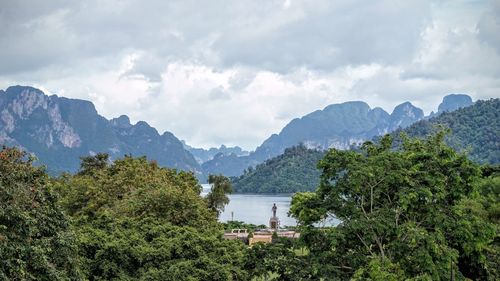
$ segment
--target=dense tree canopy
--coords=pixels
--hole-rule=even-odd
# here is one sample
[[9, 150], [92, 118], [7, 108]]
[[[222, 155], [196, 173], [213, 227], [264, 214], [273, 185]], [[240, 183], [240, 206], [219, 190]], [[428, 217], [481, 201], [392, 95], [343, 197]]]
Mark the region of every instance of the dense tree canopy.
[[32, 166], [32, 159], [17, 149], [4, 147], [0, 152], [0, 280], [77, 280], [81, 277], [78, 270], [78, 260], [75, 240], [69, 229], [69, 223], [57, 204], [56, 198], [47, 185], [49, 179], [43, 168]]
[[[500, 168], [496, 166], [480, 166], [446, 144], [444, 131], [425, 139], [412, 139], [402, 135], [400, 146], [395, 146], [390, 136], [385, 136], [376, 144], [367, 141], [359, 150], [343, 151], [332, 149], [318, 163], [321, 174], [317, 191], [294, 194], [290, 212], [299, 222], [300, 239], [292, 240], [273, 237], [273, 244], [257, 244], [248, 249], [240, 240], [222, 240], [223, 228], [257, 228], [240, 222], [218, 223], [217, 216], [227, 203], [232, 182], [222, 176], [210, 176], [211, 192], [204, 198], [200, 196], [201, 188], [193, 174], [160, 167], [147, 159], [127, 156], [110, 163], [104, 153], [82, 158], [82, 166], [79, 173], [51, 179], [42, 168], [33, 166], [31, 158], [16, 149], [4, 148], [0, 153], [0, 280], [350, 280], [449, 280], [452, 275], [457, 280], [499, 280], [500, 226]], [[337, 227], [319, 227], [317, 222], [332, 215], [342, 221]]]
[[307, 148], [303, 145], [299, 145], [291, 148], [287, 148], [283, 154], [268, 160], [261, 164], [257, 165], [255, 169], [250, 168], [242, 175], [233, 179], [234, 188], [236, 192], [247, 193], [292, 193], [300, 191], [314, 191], [319, 182], [320, 170], [316, 168], [318, 161], [324, 156], [324, 152]]
[[[487, 259], [488, 253], [494, 248], [495, 224], [484, 218], [484, 205], [478, 202], [477, 184], [482, 176], [479, 166], [455, 151], [444, 143], [445, 133], [441, 132], [425, 140], [403, 138], [404, 142], [400, 149], [393, 151], [391, 136], [384, 137], [378, 145], [369, 142], [365, 143], [360, 152], [331, 149], [319, 165], [323, 172], [317, 192], [297, 195], [293, 198], [291, 212], [304, 226], [302, 238], [323, 267], [317, 267], [323, 276], [335, 276], [342, 279], [354, 278], [358, 280], [399, 280], [410, 278], [417, 280], [447, 280], [452, 272], [459, 278], [492, 279], [495, 273], [493, 268], [498, 266], [498, 259], [492, 266]], [[343, 222], [335, 228], [322, 230], [310, 226], [315, 222], [331, 214]]]
[[80, 169], [78, 173], [82, 175], [87, 174], [92, 174], [92, 173], [100, 170], [103, 169], [109, 165], [110, 161], [109, 155], [106, 153], [98, 153], [98, 154], [91, 156], [80, 157], [81, 162], [80, 165]]
[[[53, 188], [62, 195], [61, 204], [74, 220], [74, 231], [78, 238], [80, 254], [82, 258], [82, 269], [90, 280], [242, 280], [248, 275], [241, 269], [244, 247], [240, 241], [229, 241], [221, 239], [222, 228], [216, 219], [216, 215], [200, 195], [201, 188], [193, 174], [160, 167], [154, 162], [149, 162], [145, 157], [135, 158], [127, 156], [105, 165], [91, 165], [91, 169], [82, 167], [82, 171], [90, 171], [72, 176], [66, 175], [54, 182]], [[96, 162], [91, 159], [81, 164]]]
[[[500, 98], [487, 100], [479, 100], [474, 105], [451, 112], [446, 112], [436, 117], [418, 122], [403, 130], [408, 135], [414, 137], [424, 137], [436, 132], [436, 127], [441, 126], [451, 129], [451, 133], [447, 138], [447, 143], [456, 150], [461, 151], [466, 151], [470, 159], [479, 163], [500, 164]], [[393, 132], [393, 137], [398, 138], [400, 131]]]

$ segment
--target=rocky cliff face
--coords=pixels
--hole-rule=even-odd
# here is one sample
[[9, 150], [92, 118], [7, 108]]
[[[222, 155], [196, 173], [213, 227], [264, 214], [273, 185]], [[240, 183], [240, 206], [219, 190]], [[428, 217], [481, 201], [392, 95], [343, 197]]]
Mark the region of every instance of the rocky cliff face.
[[[220, 156], [210, 161], [203, 163], [203, 168], [213, 173], [221, 173], [231, 176], [241, 175], [244, 169], [278, 155], [282, 154], [286, 148], [300, 144], [304, 144], [307, 148], [311, 148], [323, 150], [331, 148], [346, 149], [371, 139], [375, 136], [385, 134], [400, 128], [405, 128], [420, 120], [425, 118], [422, 109], [413, 106], [409, 101], [396, 106], [391, 114], [380, 108], [370, 108], [366, 103], [359, 101], [330, 105], [321, 110], [316, 111], [299, 118], [293, 120], [285, 126], [279, 134], [274, 134], [263, 142], [255, 151], [244, 157], [228, 157]], [[464, 95], [449, 95], [444, 98], [439, 108], [440, 112], [468, 106], [472, 104], [471, 97]]]
[[[390, 114], [379, 108], [371, 108], [364, 102], [350, 102], [330, 105], [325, 108], [295, 119], [285, 126], [279, 134], [274, 134], [266, 140], [253, 152], [249, 154], [237, 147], [231, 148], [223, 146], [217, 149], [205, 150], [188, 147], [169, 132], [160, 134], [145, 122], [131, 124], [129, 118], [125, 115], [109, 120], [99, 115], [91, 102], [54, 96], [47, 96], [42, 91], [30, 87], [14, 86], [0, 92], [0, 144], [19, 146], [33, 153], [54, 173], [65, 171], [76, 171], [79, 166], [79, 157], [100, 152], [109, 153], [112, 158], [122, 157], [125, 153], [137, 156], [145, 155], [151, 159], [155, 159], [160, 165], [195, 172], [200, 178], [209, 173], [217, 174], [221, 173], [227, 176], [237, 176], [242, 174], [243, 170], [283, 153], [285, 149], [302, 143], [309, 148], [325, 149], [332, 148], [345, 149], [370, 139], [377, 135], [385, 134], [400, 128], [404, 128], [424, 118], [423, 111], [408, 102], [398, 105]], [[439, 107], [438, 113], [432, 113], [429, 117], [471, 105], [473, 100], [467, 95], [454, 94], [445, 97]], [[188, 150], [192, 150], [197, 156], [197, 161]]]
[[437, 116], [445, 112], [450, 112], [473, 105], [474, 103], [471, 98], [471, 97], [465, 94], [451, 94], [446, 96], [445, 96], [442, 101], [438, 107], [438, 111], [436, 112], [431, 112], [429, 116], [426, 117], [426, 119], [432, 118]]
[[396, 106], [389, 118], [389, 124], [386, 131], [393, 131], [399, 128], [405, 128], [420, 120], [424, 118], [423, 110], [414, 106], [410, 102], [406, 102], [397, 106]]
[[365, 102], [348, 102], [340, 104], [329, 105], [325, 109], [316, 111], [301, 118], [292, 120], [278, 135], [273, 135], [257, 148], [254, 154], [260, 160], [264, 160], [282, 153], [286, 148], [301, 143], [310, 148], [322, 149], [322, 150], [330, 148], [347, 149], [354, 145], [360, 144], [371, 137], [392, 131], [400, 127], [404, 128], [423, 118], [423, 111], [408, 102], [398, 105], [390, 115], [381, 108], [377, 108], [371, 109]]
[[439, 106], [438, 109], [438, 113], [449, 112], [454, 111], [461, 108], [467, 107], [473, 105], [473, 102], [470, 96], [463, 94], [451, 94], [444, 97], [442, 102]]
[[14, 86], [0, 92], [0, 144], [18, 146], [36, 155], [42, 164], [46, 164], [52, 173], [58, 173], [64, 171], [75, 172], [79, 166], [79, 157], [101, 152], [109, 153], [112, 159], [128, 154], [139, 156], [145, 155], [150, 159], [154, 159], [161, 165], [191, 171], [201, 175], [201, 168], [192, 155], [184, 149], [182, 144], [173, 134], [166, 132], [161, 135], [145, 122], [139, 122], [133, 126], [127, 116], [121, 116], [112, 120], [108, 120], [98, 114], [93, 104], [88, 101], [46, 95], [41, 91], [32, 87]]

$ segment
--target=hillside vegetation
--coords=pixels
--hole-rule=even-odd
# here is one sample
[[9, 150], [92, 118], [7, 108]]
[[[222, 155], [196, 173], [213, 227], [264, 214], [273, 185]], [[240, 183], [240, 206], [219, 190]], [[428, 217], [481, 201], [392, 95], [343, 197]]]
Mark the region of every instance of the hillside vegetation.
[[[446, 145], [443, 140], [443, 133], [425, 139], [405, 139], [405, 144], [394, 151], [391, 136], [384, 137], [379, 144], [367, 143], [358, 151], [330, 150], [320, 161], [321, 174], [319, 188], [314, 192], [298, 193], [293, 196], [290, 212], [299, 222], [300, 239], [275, 238], [271, 244], [257, 244], [249, 248], [238, 240], [223, 240], [222, 235], [223, 225], [216, 220], [227, 201], [226, 192], [231, 190], [230, 181], [222, 176], [211, 176], [212, 189], [206, 197], [199, 196], [201, 188], [193, 174], [160, 167], [155, 161], [127, 156], [111, 163], [106, 153], [83, 158], [78, 174], [50, 178], [42, 168], [32, 166], [33, 159], [15, 148], [0, 149], [0, 280], [233, 280], [447, 280], [452, 274], [458, 280], [498, 280], [500, 274], [498, 270], [500, 201], [499, 167], [482, 167]], [[302, 164], [301, 160], [315, 154], [303, 147], [297, 147], [286, 152], [288, 163]], [[329, 215], [341, 219], [337, 227], [315, 227]], [[231, 222], [224, 227], [238, 227], [239, 222]]]
[[[487, 163], [492, 164], [500, 164], [500, 99], [495, 99], [483, 101], [477, 101], [474, 105], [449, 112], [445, 111], [434, 117], [426, 120], [422, 120], [404, 129], [398, 129], [391, 134], [394, 139], [395, 146], [401, 144], [400, 134], [404, 133], [409, 136], [422, 138], [435, 133], [443, 128], [448, 128], [452, 131], [446, 136], [446, 141], [450, 146], [459, 151], [466, 152], [470, 159], [481, 164]], [[320, 171], [316, 167], [324, 152], [306, 149], [303, 145], [286, 149], [284, 154], [272, 158], [259, 165], [254, 169], [247, 170], [243, 175], [233, 178], [233, 182], [236, 192], [249, 193], [292, 193], [300, 191], [314, 191], [318, 184]], [[376, 137], [375, 142], [382, 138]]]
[[319, 183], [320, 170], [315, 167], [318, 162], [324, 155], [324, 152], [308, 149], [302, 145], [287, 148], [283, 154], [268, 160], [261, 164], [257, 165], [255, 169], [249, 168], [244, 174], [239, 177], [233, 178], [233, 184], [236, 192], [247, 193], [293, 193], [299, 191], [313, 191]]
[[488, 100], [479, 100], [472, 106], [467, 107], [451, 112], [445, 112], [438, 116], [427, 120], [422, 120], [403, 130], [394, 131], [393, 136], [397, 137], [401, 131], [412, 137], [425, 137], [435, 132], [442, 127], [449, 128], [451, 133], [446, 140], [448, 144], [457, 150], [467, 152], [470, 159], [479, 163], [485, 163], [496, 164], [500, 163], [500, 99], [492, 99]]

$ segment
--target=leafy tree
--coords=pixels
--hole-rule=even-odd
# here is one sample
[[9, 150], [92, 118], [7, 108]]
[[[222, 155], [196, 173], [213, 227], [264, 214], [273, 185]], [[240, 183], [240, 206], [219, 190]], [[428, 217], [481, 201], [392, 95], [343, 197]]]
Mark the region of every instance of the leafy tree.
[[244, 246], [240, 241], [222, 240], [222, 228], [205, 200], [200, 196], [201, 188], [193, 174], [160, 167], [154, 162], [149, 162], [145, 157], [137, 158], [127, 156], [90, 174], [82, 173], [72, 176], [65, 175], [52, 185], [62, 196], [61, 204], [74, 219], [74, 230], [78, 238], [79, 252], [83, 260], [82, 267], [88, 280], [246, 280], [246, 274], [242, 269]]
[[232, 192], [232, 185], [230, 179], [222, 175], [209, 175], [208, 179], [208, 183], [212, 185], [210, 192], [206, 196], [206, 200], [209, 208], [213, 210], [218, 216], [224, 211], [224, 207], [229, 203], [229, 198], [225, 195]]
[[54, 189], [58, 191], [62, 196], [61, 204], [67, 211], [72, 216], [90, 221], [101, 216], [146, 218], [153, 217], [158, 220], [176, 225], [207, 226], [216, 224], [215, 219], [200, 196], [201, 187], [192, 173], [159, 167], [155, 162], [149, 162], [145, 157], [135, 158], [127, 156], [122, 159], [115, 160], [113, 164], [92, 174], [79, 174], [73, 177], [63, 177], [54, 184]]
[[161, 223], [153, 219], [136, 220], [132, 218], [122, 218], [108, 222], [109, 218], [96, 220], [94, 224], [81, 225], [77, 231], [81, 244], [81, 254], [84, 258], [86, 274], [90, 280], [211, 280], [246, 280], [247, 273], [241, 267], [244, 256], [244, 245], [239, 241], [222, 240], [219, 235], [214, 235], [196, 228], [176, 226], [166, 223]]
[[34, 167], [32, 163], [34, 159], [17, 149], [4, 147], [0, 152], [0, 280], [79, 280], [81, 276], [78, 269], [78, 261], [76, 244], [73, 236], [69, 229], [68, 221], [57, 204], [56, 197], [48, 188], [48, 177], [43, 167]]
[[281, 238], [275, 237], [270, 244], [258, 243], [252, 246], [247, 252], [245, 259], [245, 268], [250, 275], [258, 280], [262, 279], [267, 280], [321, 280], [318, 268], [319, 264], [313, 263], [313, 256], [307, 255], [298, 255], [296, 241], [286, 238]]
[[98, 154], [91, 156], [80, 157], [81, 161], [80, 166], [80, 171], [77, 173], [81, 174], [79, 175], [92, 174], [97, 171], [106, 168], [109, 164], [110, 160], [109, 158], [109, 154], [105, 153], [98, 153]]
[[[321, 267], [322, 275], [344, 279], [382, 280], [414, 278], [420, 280], [448, 280], [451, 271], [456, 272], [457, 278], [488, 275], [488, 267], [485, 257], [495, 235], [493, 224], [468, 209], [466, 200], [473, 199], [477, 189], [476, 185], [481, 175], [479, 166], [455, 151], [444, 143], [445, 132], [441, 132], [424, 140], [412, 139], [402, 136], [403, 144], [401, 149], [393, 150], [392, 138], [388, 135], [381, 139], [380, 144], [365, 143], [359, 151], [330, 150], [319, 165], [323, 172], [317, 193], [295, 195], [292, 202], [291, 212], [304, 226], [300, 237], [317, 258], [317, 262], [326, 265]], [[323, 230], [312, 227], [313, 223], [329, 215], [337, 217], [342, 223], [334, 229]]]
[[[484, 178], [480, 180], [476, 183], [476, 194], [471, 198], [464, 199], [456, 208], [456, 212], [460, 214], [462, 218], [456, 226], [456, 230], [462, 243], [456, 243], [460, 250], [459, 264], [464, 271], [464, 275], [470, 278], [485, 280], [498, 280], [500, 276], [499, 266], [500, 252], [500, 167], [486, 166], [482, 168]], [[488, 244], [479, 244], [484, 238], [485, 233], [494, 235], [493, 242]]]

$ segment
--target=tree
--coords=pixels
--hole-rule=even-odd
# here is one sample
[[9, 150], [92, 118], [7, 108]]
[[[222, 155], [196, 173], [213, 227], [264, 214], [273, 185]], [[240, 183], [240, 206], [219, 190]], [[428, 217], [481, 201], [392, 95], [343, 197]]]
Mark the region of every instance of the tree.
[[[415, 278], [429, 280], [447, 280], [452, 270], [461, 278], [469, 274], [466, 269], [473, 264], [465, 262], [463, 257], [473, 252], [480, 257], [475, 259], [475, 267], [486, 270], [484, 255], [494, 238], [494, 229], [492, 224], [475, 216], [476, 222], [470, 224], [470, 214], [461, 207], [464, 201], [474, 197], [477, 183], [481, 176], [479, 166], [455, 151], [444, 143], [445, 132], [440, 132], [424, 140], [403, 138], [403, 145], [396, 150], [392, 149], [392, 137], [384, 136], [378, 145], [367, 141], [359, 151], [342, 151], [333, 149], [318, 163], [322, 172], [321, 181], [317, 192], [306, 195], [300, 194], [293, 197], [291, 212], [304, 226], [300, 237], [323, 265], [323, 276], [335, 276], [341, 279], [354, 278], [372, 280]], [[329, 215], [337, 217], [342, 223], [334, 229], [322, 230], [311, 227], [313, 223]]]
[[109, 156], [107, 153], [98, 153], [98, 154], [91, 156], [80, 157], [81, 160], [79, 174], [82, 175], [95, 173], [96, 171], [101, 170], [107, 167], [108, 166], [110, 161]]
[[207, 203], [200, 195], [201, 187], [192, 173], [159, 167], [156, 162], [150, 162], [145, 157], [135, 158], [127, 156], [93, 172], [61, 177], [55, 182], [53, 188], [62, 195], [61, 204], [74, 221], [73, 227], [78, 239], [79, 252], [82, 259], [82, 267], [86, 277], [90, 280], [246, 280], [246, 274], [242, 268], [245, 245], [240, 241], [222, 240], [222, 226], [218, 223], [214, 214], [208, 207]]
[[57, 204], [56, 197], [48, 188], [48, 182], [49, 178], [42, 167], [34, 167], [32, 163], [34, 159], [17, 149], [4, 147], [0, 152], [0, 280], [79, 280], [81, 276], [78, 267], [77, 249], [74, 237], [70, 230], [68, 221]]
[[309, 255], [301, 256], [297, 255], [297, 249], [294, 240], [281, 237], [275, 237], [272, 243], [265, 244], [263, 243], [255, 243], [247, 252], [245, 258], [245, 269], [252, 277], [257, 278], [251, 280], [281, 280], [285, 281], [292, 280], [322, 280], [318, 274], [318, 264], [315, 265], [311, 262], [313, 257]]
[[224, 211], [224, 207], [229, 203], [229, 197], [225, 194], [232, 193], [232, 185], [230, 179], [222, 175], [209, 175], [208, 183], [212, 185], [209, 193], [207, 194], [206, 199], [209, 208], [213, 210], [218, 216]]

